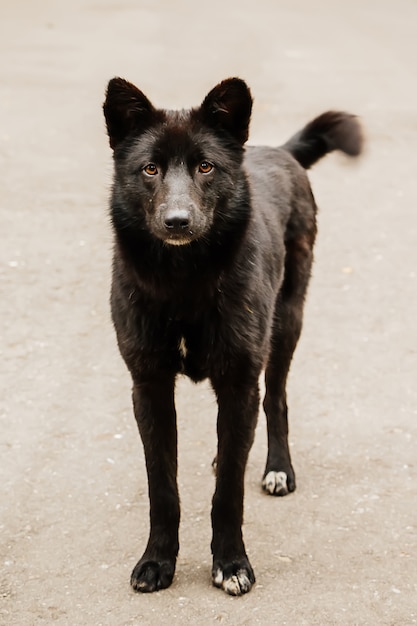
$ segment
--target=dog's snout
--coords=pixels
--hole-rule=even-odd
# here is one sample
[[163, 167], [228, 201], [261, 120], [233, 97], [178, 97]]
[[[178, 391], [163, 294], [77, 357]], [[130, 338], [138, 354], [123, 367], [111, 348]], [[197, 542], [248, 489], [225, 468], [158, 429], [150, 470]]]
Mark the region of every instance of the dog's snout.
[[185, 230], [190, 227], [190, 214], [188, 210], [182, 209], [175, 209], [167, 212], [164, 218], [164, 225], [167, 230], [175, 232], [180, 232]]
[[160, 239], [166, 243], [174, 245], [185, 245], [196, 239], [202, 234], [205, 224], [204, 215], [195, 203], [188, 198], [183, 199], [173, 198], [166, 201], [156, 206], [155, 212], [149, 214], [150, 225], [154, 234]]

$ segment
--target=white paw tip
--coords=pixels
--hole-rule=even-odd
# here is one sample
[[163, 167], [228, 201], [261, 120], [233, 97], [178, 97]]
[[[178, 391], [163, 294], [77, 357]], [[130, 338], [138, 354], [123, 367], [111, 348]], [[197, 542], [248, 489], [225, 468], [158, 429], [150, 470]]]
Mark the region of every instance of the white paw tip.
[[222, 585], [223, 581], [223, 573], [221, 569], [219, 567], [215, 573], [213, 577], [213, 582], [215, 586], [219, 587]]
[[287, 481], [287, 474], [282, 471], [278, 472], [270, 471], [263, 480], [262, 485], [263, 487], [268, 493], [273, 494], [280, 493], [278, 492], [282, 491], [288, 492]]
[[251, 584], [249, 578], [244, 570], [239, 570], [236, 574], [227, 579], [223, 583], [223, 588], [228, 594], [236, 596], [246, 592], [250, 590]]

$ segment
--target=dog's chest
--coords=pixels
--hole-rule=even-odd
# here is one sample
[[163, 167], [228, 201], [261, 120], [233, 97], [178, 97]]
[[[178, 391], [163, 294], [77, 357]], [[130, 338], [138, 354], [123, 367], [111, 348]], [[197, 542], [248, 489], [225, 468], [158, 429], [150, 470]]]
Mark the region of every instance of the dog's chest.
[[214, 339], [210, 339], [212, 332], [206, 325], [196, 325], [193, 327], [188, 327], [184, 332], [180, 334], [178, 342], [178, 351], [182, 372], [196, 382], [209, 377], [210, 367], [213, 357], [213, 351]]
[[179, 351], [182, 362], [184, 362], [187, 356], [187, 347], [186, 343], [185, 338], [184, 336], [181, 336], [179, 344]]

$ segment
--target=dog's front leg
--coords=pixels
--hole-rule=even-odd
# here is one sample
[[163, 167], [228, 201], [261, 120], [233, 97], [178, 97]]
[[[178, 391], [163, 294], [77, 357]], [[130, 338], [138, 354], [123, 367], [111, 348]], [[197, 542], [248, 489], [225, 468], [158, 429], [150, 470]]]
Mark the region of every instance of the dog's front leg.
[[133, 389], [133, 399], [135, 415], [144, 447], [148, 477], [150, 508], [150, 533], [146, 550], [132, 572], [131, 585], [136, 591], [151, 592], [168, 587], [173, 579], [178, 551], [178, 532], [180, 513], [177, 479], [177, 442], [176, 415], [174, 403], [174, 379], [170, 375], [157, 381], [135, 383]]
[[259, 401], [259, 394], [257, 378], [252, 378], [251, 382], [246, 383], [242, 380], [233, 383], [226, 375], [221, 381], [212, 381], [217, 396], [219, 409], [217, 426], [218, 436], [217, 471], [216, 487], [212, 508], [212, 526], [213, 530], [212, 541], [213, 567], [212, 572], [213, 584], [232, 595], [240, 595], [249, 592], [255, 580], [254, 573], [246, 553], [242, 535], [244, 485], [244, 476], [247, 459], [253, 440], [257, 417]]

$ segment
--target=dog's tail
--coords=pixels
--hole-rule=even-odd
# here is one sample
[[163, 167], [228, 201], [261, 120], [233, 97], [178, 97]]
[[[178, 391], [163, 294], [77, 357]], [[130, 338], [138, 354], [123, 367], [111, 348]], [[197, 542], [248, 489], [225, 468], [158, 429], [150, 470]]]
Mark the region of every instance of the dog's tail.
[[352, 157], [357, 156], [361, 153], [363, 142], [362, 128], [356, 116], [347, 113], [336, 111], [329, 111], [314, 119], [285, 143], [282, 147], [292, 154], [295, 159], [306, 169], [310, 167], [329, 152], [339, 150]]

